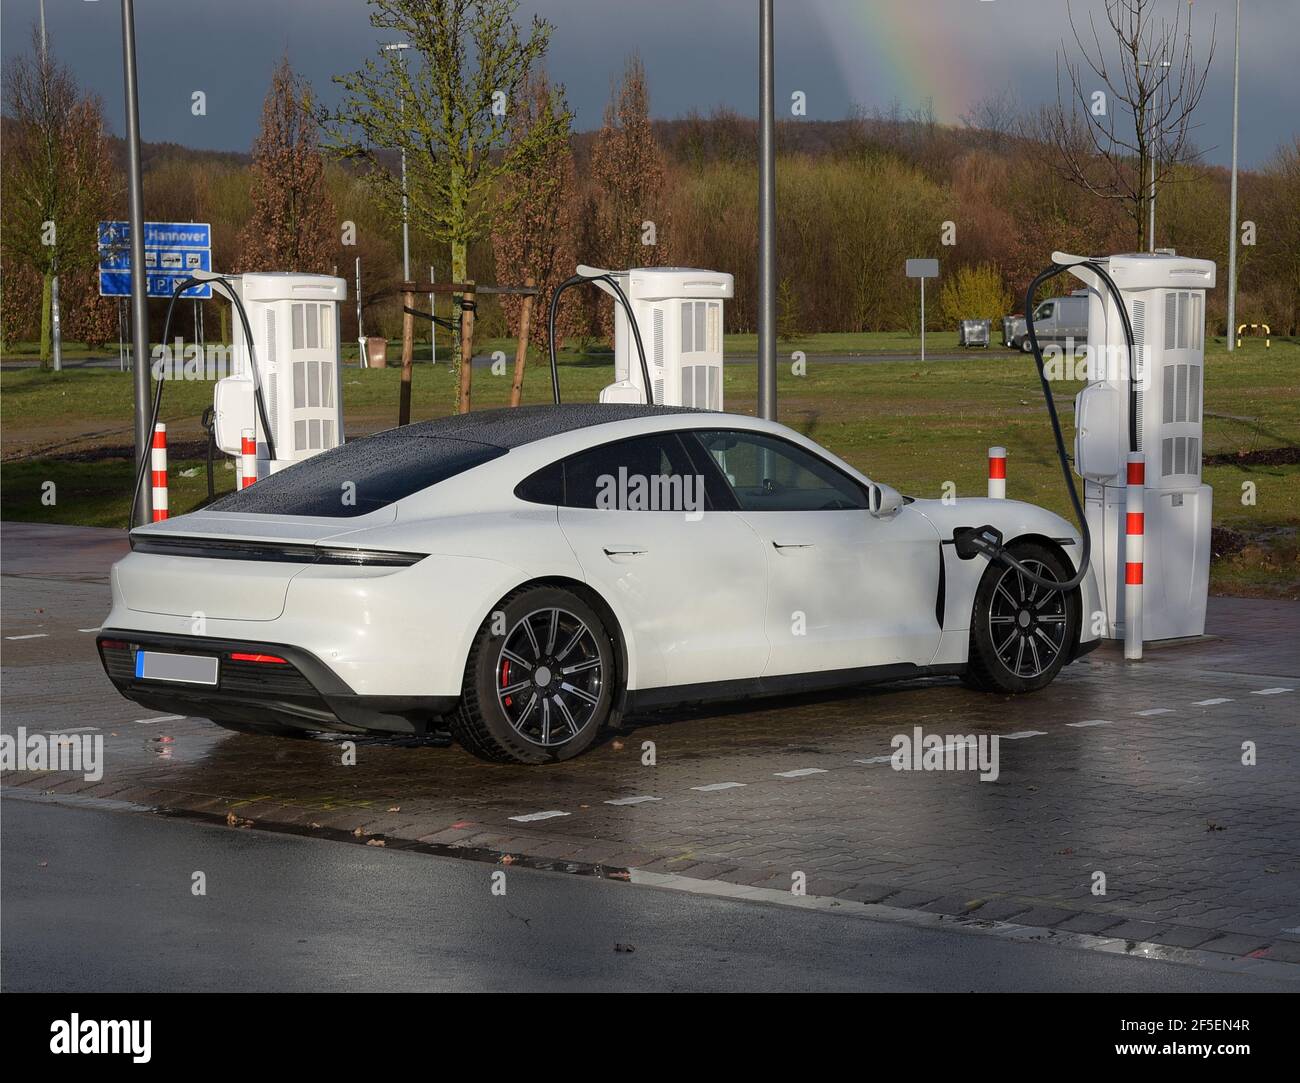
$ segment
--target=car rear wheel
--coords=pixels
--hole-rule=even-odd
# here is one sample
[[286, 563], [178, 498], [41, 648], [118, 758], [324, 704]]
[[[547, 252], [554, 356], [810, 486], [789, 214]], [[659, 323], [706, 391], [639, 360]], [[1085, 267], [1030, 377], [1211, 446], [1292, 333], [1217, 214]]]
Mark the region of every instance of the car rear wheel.
[[[1073, 648], [1080, 617], [1078, 592], [1046, 588], [1009, 566], [991, 561], [984, 573], [975, 596], [966, 683], [981, 690], [1017, 693], [1038, 690], [1052, 681], [1066, 662]], [[1071, 572], [1060, 555], [1038, 543], [1024, 542], [1008, 546], [1009, 554], [1039, 576], [1060, 582], [1070, 578]]]
[[476, 637], [466, 665], [461, 702], [451, 721], [451, 734], [475, 756], [497, 762], [536, 764], [568, 760], [588, 748], [609, 716], [613, 698], [614, 652], [610, 634], [599, 615], [576, 594], [557, 587], [525, 588], [507, 597], [485, 620]]

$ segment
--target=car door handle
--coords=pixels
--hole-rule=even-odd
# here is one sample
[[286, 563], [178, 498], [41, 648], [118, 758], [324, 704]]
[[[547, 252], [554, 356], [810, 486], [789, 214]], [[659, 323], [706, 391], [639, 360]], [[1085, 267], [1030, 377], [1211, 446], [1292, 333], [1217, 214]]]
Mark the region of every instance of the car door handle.
[[606, 545], [602, 547], [604, 553], [612, 562], [626, 562], [648, 553], [648, 548], [644, 546], [626, 545]]
[[782, 541], [773, 540], [772, 545], [779, 552], [794, 551], [813, 548], [815, 544], [810, 542]]

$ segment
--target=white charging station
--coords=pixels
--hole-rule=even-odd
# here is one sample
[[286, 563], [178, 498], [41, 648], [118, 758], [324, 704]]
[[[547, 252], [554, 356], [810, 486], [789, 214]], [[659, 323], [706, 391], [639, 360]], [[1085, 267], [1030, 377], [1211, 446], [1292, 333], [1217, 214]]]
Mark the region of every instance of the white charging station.
[[[1145, 566], [1142, 579], [1141, 642], [1203, 635], [1208, 591], [1212, 489], [1201, 482], [1205, 310], [1206, 292], [1215, 286], [1215, 263], [1160, 253], [1116, 255], [1095, 261], [1109, 273], [1124, 298], [1134, 335], [1138, 449], [1145, 457]], [[1125, 637], [1126, 475], [1129, 446], [1129, 379], [1125, 333], [1115, 302], [1096, 274], [1079, 265], [1070, 269], [1089, 289], [1088, 383], [1075, 399], [1075, 469], [1085, 480], [1085, 508], [1105, 613], [1107, 639]]]
[[257, 478], [343, 443], [342, 393], [339, 324], [340, 305], [346, 298], [346, 280], [322, 275], [276, 272], [229, 276], [246, 309], [275, 455], [270, 458], [266, 435], [256, 408], [253, 373], [243, 327], [238, 319], [232, 320], [233, 343], [231, 374], [217, 382], [214, 398], [216, 443], [224, 453], [239, 456], [243, 431], [256, 431]]
[[[654, 404], [721, 410], [723, 406], [723, 301], [734, 296], [734, 282], [732, 274], [689, 268], [638, 268], [612, 272], [580, 265], [578, 273], [585, 276], [612, 275], [626, 295], [641, 334]], [[614, 306], [615, 382], [602, 390], [599, 402], [642, 403], [647, 401], [639, 357], [624, 308], [617, 301]], [[598, 280], [594, 283], [612, 296], [616, 296], [609, 283]]]

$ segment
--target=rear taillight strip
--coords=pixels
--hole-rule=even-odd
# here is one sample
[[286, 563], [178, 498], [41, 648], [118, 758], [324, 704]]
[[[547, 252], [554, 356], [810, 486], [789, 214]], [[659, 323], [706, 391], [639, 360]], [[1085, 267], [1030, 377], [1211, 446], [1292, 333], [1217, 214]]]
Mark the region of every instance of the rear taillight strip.
[[423, 559], [427, 554], [381, 550], [309, 545], [291, 545], [246, 541], [228, 541], [180, 536], [165, 538], [132, 534], [129, 539], [133, 551], [148, 554], [200, 558], [363, 567], [403, 567], [412, 565]]

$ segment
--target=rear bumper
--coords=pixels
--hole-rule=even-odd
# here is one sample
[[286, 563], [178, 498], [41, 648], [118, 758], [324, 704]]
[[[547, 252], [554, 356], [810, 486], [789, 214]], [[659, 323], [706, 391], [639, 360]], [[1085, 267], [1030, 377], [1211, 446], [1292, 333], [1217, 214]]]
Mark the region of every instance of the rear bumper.
[[[457, 696], [401, 696], [359, 695], [315, 655], [300, 648], [278, 643], [187, 636], [105, 627], [96, 638], [105, 673], [124, 697], [148, 708], [232, 723], [281, 725], [311, 731], [423, 734], [436, 727], [438, 720], [456, 706]], [[138, 679], [135, 675], [135, 653], [141, 649], [220, 657], [218, 685], [198, 686], [174, 682]], [[281, 664], [232, 659], [233, 654], [270, 655], [284, 660]]]

